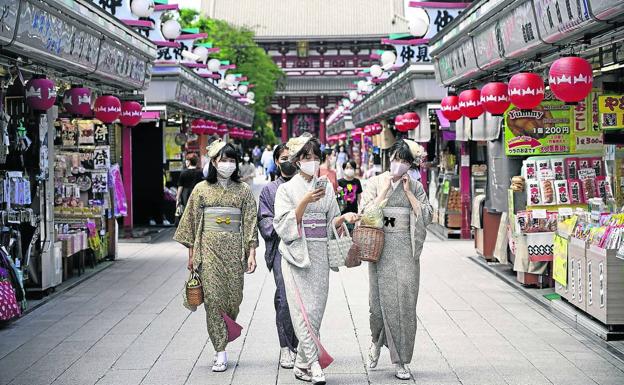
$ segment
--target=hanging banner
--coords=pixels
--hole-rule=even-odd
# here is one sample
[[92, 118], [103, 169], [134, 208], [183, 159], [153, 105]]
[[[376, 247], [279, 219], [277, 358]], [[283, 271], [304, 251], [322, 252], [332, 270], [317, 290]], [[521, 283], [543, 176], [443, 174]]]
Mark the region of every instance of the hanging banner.
[[624, 95], [607, 95], [605, 96], [599, 96], [598, 99], [599, 104], [598, 107], [600, 115], [600, 126], [603, 130], [618, 129], [624, 128]]
[[564, 286], [567, 286], [567, 274], [568, 252], [568, 240], [565, 238], [555, 234], [554, 238], [553, 257], [553, 276], [554, 280]]
[[598, 104], [599, 90], [594, 90], [585, 99], [573, 107], [574, 121], [574, 127], [573, 132], [574, 136], [572, 152], [586, 152], [601, 151], [603, 148], [603, 138], [598, 111]]
[[542, 102], [535, 110], [521, 110], [512, 105], [504, 115], [505, 123], [505, 155], [514, 155], [525, 156], [536, 155], [567, 154], [571, 152], [572, 146], [572, 137], [571, 133], [574, 122], [573, 108], [556, 99]]
[[180, 132], [180, 127], [174, 126], [166, 126], [164, 132], [165, 156], [167, 160], [182, 160], [182, 147], [176, 142], [175, 138]]

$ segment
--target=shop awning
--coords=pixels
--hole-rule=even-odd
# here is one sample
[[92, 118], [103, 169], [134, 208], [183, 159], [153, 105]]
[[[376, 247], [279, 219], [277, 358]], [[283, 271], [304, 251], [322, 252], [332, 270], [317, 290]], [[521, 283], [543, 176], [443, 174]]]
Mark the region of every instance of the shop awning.
[[152, 63], [156, 56], [156, 47], [152, 42], [126, 26], [120, 21], [87, 0], [74, 0], [70, 1], [54, 0], [39, 1], [33, 0], [0, 0], [1, 15], [0, 22], [0, 47], [5, 55], [22, 56], [31, 60], [37, 64], [51, 68], [62, 74], [109, 85], [128, 90], [145, 89], [149, 83]]
[[191, 70], [181, 65], [155, 66], [149, 88], [145, 92], [145, 100], [147, 105], [158, 104], [184, 111], [192, 115], [199, 115], [234, 123], [246, 127], [251, 127], [254, 115], [253, 110], [237, 101], [237, 100]]
[[349, 115], [344, 115], [334, 122], [327, 126], [327, 135], [331, 135], [338, 134], [351, 130], [355, 129], [355, 126], [352, 121], [352, 117]]
[[445, 128], [450, 128], [450, 121], [443, 115], [441, 110], [439, 109], [436, 110], [436, 115], [440, 124], [440, 127]]

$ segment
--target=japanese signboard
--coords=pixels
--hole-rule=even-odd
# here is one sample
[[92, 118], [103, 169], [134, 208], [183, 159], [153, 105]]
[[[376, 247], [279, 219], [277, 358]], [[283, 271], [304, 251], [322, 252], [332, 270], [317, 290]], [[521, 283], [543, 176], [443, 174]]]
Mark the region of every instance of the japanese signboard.
[[509, 58], [520, 56], [535, 46], [539, 45], [540, 43], [537, 27], [537, 23], [531, 2], [532, 1], [528, 0], [510, 10], [502, 17], [498, 23], [498, 36], [502, 56]]
[[495, 22], [476, 33], [473, 38], [473, 42], [476, 56], [476, 60], [479, 67], [484, 70], [492, 66], [496, 65], [502, 61], [502, 54], [503, 50], [501, 44], [499, 23]]
[[431, 59], [429, 55], [429, 48], [427, 44], [417, 45], [412, 45], [394, 44], [394, 48], [397, 54], [397, 59], [395, 65], [401, 66], [406, 62], [427, 64], [431, 64]]
[[107, 169], [110, 165], [110, 146], [97, 146], [94, 151], [93, 155], [94, 169]]
[[104, 193], [108, 191], [108, 171], [93, 171], [92, 174], [92, 189], [93, 193]]
[[466, 38], [451, 49], [443, 52], [441, 52], [438, 64], [439, 73], [441, 82], [445, 85], [451, 84], [458, 79], [465, 77], [477, 72], [478, 68], [471, 38]]
[[603, 130], [618, 129], [624, 128], [624, 95], [607, 95], [598, 97], [598, 107], [600, 115], [600, 126]]
[[[445, 7], [441, 7], [439, 2], [418, 4], [412, 0], [404, 0], [404, 9], [407, 20], [411, 20], [414, 16], [413, 16], [417, 9], [421, 8], [425, 10], [429, 18], [429, 29], [423, 38], [430, 39], [452, 22], [463, 10], [467, 4], [459, 5], [461, 4], [455, 4]], [[416, 3], [414, 7], [410, 6], [410, 3]]]
[[572, 129], [574, 122], [573, 108], [557, 100], [549, 100], [541, 103], [535, 110], [522, 110], [512, 105], [504, 115], [505, 123], [505, 151], [507, 155], [529, 156], [534, 155], [567, 154], [571, 152], [572, 146]]
[[624, 3], [620, 0], [588, 0], [591, 5], [591, 8], [593, 16], [600, 20], [607, 20], [611, 19], [616, 16], [621, 14], [624, 10]]
[[0, 42], [9, 42], [12, 40], [14, 31], [17, 23], [17, 14], [19, 7], [15, 4], [15, 0], [0, 0]]
[[585, 100], [580, 102], [575, 106], [573, 106], [574, 122], [574, 127], [573, 131], [574, 137], [572, 152], [582, 152], [601, 151], [603, 147], [602, 131], [600, 128], [600, 121], [598, 111], [598, 99], [599, 95], [597, 91], [592, 91]]
[[541, 38], [548, 43], [557, 43], [563, 38], [583, 27], [591, 21], [587, 1], [588, 0], [580, 0], [576, 1], [566, 0], [534, 0], [533, 2]]

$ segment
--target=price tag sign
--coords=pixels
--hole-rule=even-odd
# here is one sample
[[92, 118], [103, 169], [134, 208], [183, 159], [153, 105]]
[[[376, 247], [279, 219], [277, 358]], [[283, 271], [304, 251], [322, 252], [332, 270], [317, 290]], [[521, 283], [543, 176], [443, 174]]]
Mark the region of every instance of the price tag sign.
[[568, 207], [562, 207], [558, 209], [558, 214], [561, 216], [571, 216], [573, 215], [573, 211], [572, 208]]
[[532, 217], [535, 219], [546, 219], [547, 217], [547, 213], [546, 209], [539, 209], [535, 210], [532, 210]]

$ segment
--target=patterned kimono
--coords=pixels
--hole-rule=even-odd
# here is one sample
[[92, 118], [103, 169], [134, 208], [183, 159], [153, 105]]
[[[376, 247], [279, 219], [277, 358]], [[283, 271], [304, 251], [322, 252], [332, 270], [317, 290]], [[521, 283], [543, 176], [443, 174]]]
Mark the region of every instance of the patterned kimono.
[[[238, 314], [243, 294], [244, 272], [246, 271], [247, 259], [250, 248], [257, 248], [257, 233], [256, 204], [251, 190], [247, 184], [231, 182], [225, 187], [218, 183], [201, 182], [194, 188], [173, 239], [187, 247], [193, 247], [193, 266], [200, 269], [204, 293], [204, 303], [208, 333], [216, 352], [224, 351], [227, 344], [227, 330], [221, 312], [235, 320]], [[217, 230], [220, 223], [214, 223], [212, 212], [216, 208], [230, 208], [239, 209], [241, 220], [240, 231], [234, 232]]]
[[[328, 182], [325, 197], [307, 206], [301, 226], [296, 222], [295, 209], [305, 194], [313, 188], [314, 180], [309, 183], [300, 175], [296, 175], [288, 182], [283, 184], [278, 188], [275, 203], [274, 228], [281, 240], [279, 250], [282, 256], [282, 272], [294, 330], [299, 341], [296, 365], [301, 368], [307, 368], [315, 361], [319, 360], [319, 349], [314, 340], [318, 336], [327, 301], [329, 282], [329, 262], [327, 252], [327, 235], [332, 233], [333, 220], [340, 215], [340, 212], [332, 185]], [[304, 317], [304, 308], [311, 327], [307, 327]]]
[[[407, 364], [411, 362], [415, 341], [417, 325], [416, 307], [419, 287], [420, 269], [419, 261], [426, 235], [426, 226], [431, 222], [432, 208], [421, 183], [410, 179], [410, 188], [422, 206], [416, 212], [413, 210], [400, 181], [396, 187], [388, 192], [388, 201], [384, 210], [384, 227], [385, 245], [378, 263], [369, 263], [369, 277], [370, 291], [369, 295], [370, 317], [370, 325], [373, 342], [389, 347], [392, 362], [396, 364]], [[369, 179], [364, 191], [361, 204], [363, 212], [375, 200], [383, 188], [383, 184], [389, 174], [387, 172]]]
[[274, 228], [274, 207], [275, 199], [278, 187], [287, 181], [282, 177], [266, 185], [259, 196], [258, 225], [261, 235], [264, 239], [266, 248], [265, 254], [265, 258], [268, 269], [273, 271], [276, 288], [274, 299], [274, 304], [276, 312], [276, 324], [280, 345], [280, 347], [288, 347], [294, 352], [296, 350], [298, 343], [292, 324], [283, 278], [281, 262], [282, 258], [278, 249], [280, 240]]

